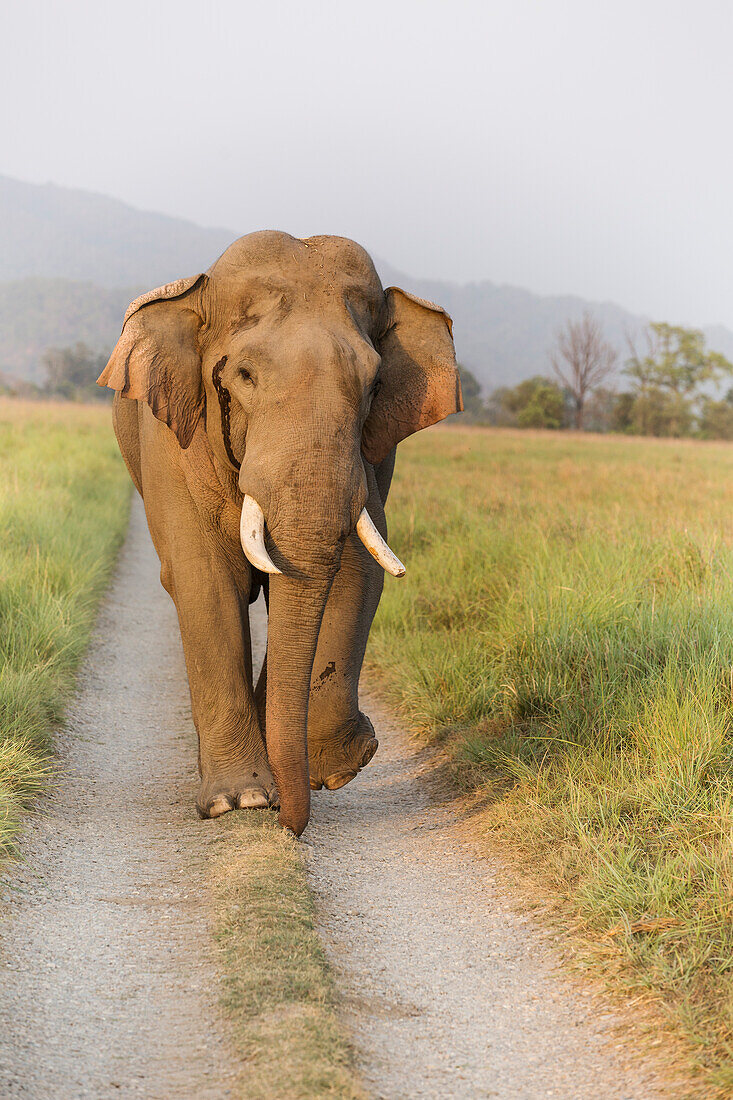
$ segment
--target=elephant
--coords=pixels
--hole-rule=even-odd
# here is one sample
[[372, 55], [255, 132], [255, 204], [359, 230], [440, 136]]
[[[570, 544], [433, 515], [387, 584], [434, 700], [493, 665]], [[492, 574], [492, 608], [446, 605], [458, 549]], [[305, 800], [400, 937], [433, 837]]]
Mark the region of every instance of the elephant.
[[[371, 722], [359, 709], [358, 684], [369, 631], [381, 595], [385, 570], [398, 577], [405, 569], [388, 545], [384, 509], [393, 471], [399, 441], [463, 408], [449, 315], [439, 306], [393, 286], [384, 291], [368, 252], [349, 239], [329, 235], [300, 239], [283, 232], [261, 231], [238, 238], [207, 271], [142, 294], [128, 307], [120, 337], [97, 383], [114, 389], [113, 424], [122, 456], [144, 504], [148, 526], [161, 564], [161, 580], [177, 610], [199, 748], [198, 815], [210, 819], [235, 808], [279, 807], [279, 823], [299, 837], [309, 821], [311, 789], [339, 789], [367, 765], [379, 745]], [[254, 684], [248, 608], [263, 588], [268, 606], [268, 641], [263, 670]]]

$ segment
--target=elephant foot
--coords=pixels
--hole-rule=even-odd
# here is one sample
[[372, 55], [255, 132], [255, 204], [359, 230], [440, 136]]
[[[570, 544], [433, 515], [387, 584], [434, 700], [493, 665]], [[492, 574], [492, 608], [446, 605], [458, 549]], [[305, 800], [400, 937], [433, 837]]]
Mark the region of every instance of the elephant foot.
[[262, 809], [279, 807], [279, 797], [275, 783], [267, 765], [256, 764], [251, 766], [242, 766], [234, 772], [230, 770], [203, 778], [196, 803], [197, 811], [201, 819], [214, 819], [234, 809]]
[[350, 727], [346, 733], [341, 732], [329, 740], [309, 741], [310, 786], [312, 790], [319, 790], [324, 787], [329, 790], [336, 790], [350, 782], [371, 760], [377, 751], [378, 744], [372, 724], [368, 717], [360, 712], [356, 728]]

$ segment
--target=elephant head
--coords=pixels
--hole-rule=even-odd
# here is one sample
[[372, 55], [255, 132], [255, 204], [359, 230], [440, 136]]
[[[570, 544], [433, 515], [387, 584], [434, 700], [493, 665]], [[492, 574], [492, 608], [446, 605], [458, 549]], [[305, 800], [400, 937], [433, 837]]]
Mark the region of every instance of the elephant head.
[[351, 240], [326, 236], [300, 240], [276, 231], [251, 234], [233, 243], [208, 272], [175, 282], [138, 298], [128, 309], [121, 337], [99, 382], [149, 405], [154, 415], [174, 432], [182, 449], [188, 448], [197, 432], [205, 432], [211, 453], [241, 505], [241, 544], [253, 568], [270, 575], [266, 723], [268, 756], [281, 796], [281, 823], [299, 835], [308, 821], [310, 796], [306, 736], [310, 679], [323, 611], [346, 537], [355, 529], [376, 560], [396, 576], [405, 570], [383, 540], [365, 508], [372, 471], [402, 439], [462, 408], [449, 316], [439, 307], [394, 287], [384, 291], [368, 254]]

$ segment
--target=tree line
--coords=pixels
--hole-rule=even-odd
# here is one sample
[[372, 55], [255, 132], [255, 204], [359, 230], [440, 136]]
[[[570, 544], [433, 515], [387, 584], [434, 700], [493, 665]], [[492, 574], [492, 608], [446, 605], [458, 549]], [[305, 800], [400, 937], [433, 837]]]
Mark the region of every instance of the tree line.
[[[619, 373], [619, 353], [606, 339], [598, 319], [587, 311], [579, 320], [569, 320], [558, 333], [549, 355], [551, 373], [531, 377], [512, 387], [499, 387], [485, 397], [473, 373], [460, 367], [466, 415], [471, 422], [523, 428], [569, 429], [661, 436], [733, 439], [733, 385], [723, 397], [713, 395], [713, 388], [733, 375], [733, 364], [722, 355], [707, 348], [703, 332], [663, 323], [651, 323], [644, 334], [642, 348], [629, 339], [627, 359]], [[42, 356], [43, 380], [41, 384], [0, 382], [0, 392], [78, 401], [109, 401], [111, 392], [96, 386], [96, 380], [107, 362], [107, 353], [94, 351], [82, 341], [68, 347], [48, 347]], [[625, 381], [625, 389], [618, 388], [619, 377]]]
[[641, 349], [629, 338], [627, 359], [620, 373], [627, 387], [619, 391], [612, 383], [618, 375], [619, 353], [605, 338], [599, 321], [587, 311], [579, 321], [569, 320], [558, 333], [549, 357], [552, 373], [527, 379], [512, 387], [500, 387], [484, 398], [475, 376], [461, 367], [466, 414], [471, 421], [499, 426], [552, 429], [571, 428], [595, 431], [659, 436], [733, 439], [733, 386], [723, 398], [713, 396], [712, 389], [733, 374], [733, 365], [722, 355], [707, 348], [703, 332], [665, 323], [650, 323], [644, 335], [644, 345]]
[[33, 398], [48, 397], [79, 402], [111, 400], [112, 392], [96, 385], [96, 379], [104, 368], [109, 356], [107, 352], [95, 352], [83, 342], [78, 342], [70, 347], [48, 347], [41, 356], [41, 364], [44, 378], [40, 384], [0, 377], [0, 394]]

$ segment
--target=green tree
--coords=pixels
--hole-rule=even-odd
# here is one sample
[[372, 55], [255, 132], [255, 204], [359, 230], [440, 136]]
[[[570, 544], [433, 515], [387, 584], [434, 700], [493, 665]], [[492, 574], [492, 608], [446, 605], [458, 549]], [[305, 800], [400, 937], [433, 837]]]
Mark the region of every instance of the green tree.
[[617, 395], [612, 409], [609, 426], [611, 431], [629, 434], [633, 433], [633, 418], [635, 401], [635, 397], [633, 393], [626, 391]]
[[631, 430], [633, 434], [663, 437], [680, 437], [692, 434], [694, 420], [692, 404], [689, 400], [670, 392], [661, 386], [654, 385], [647, 387], [635, 396], [632, 408], [631, 421]]
[[107, 362], [108, 355], [101, 353], [96, 353], [81, 341], [71, 347], [50, 347], [43, 353], [42, 362], [46, 377], [44, 389], [48, 394], [76, 401], [109, 399], [109, 394], [96, 385], [96, 380]]
[[699, 431], [702, 438], [707, 439], [716, 439], [733, 440], [733, 389], [730, 389], [723, 400], [714, 400], [710, 398], [703, 399], [699, 425]]
[[703, 385], [716, 382], [733, 371], [733, 365], [722, 354], [706, 349], [704, 334], [700, 331], [662, 323], [651, 323], [647, 333], [647, 352], [642, 357], [631, 343], [631, 354], [625, 372], [631, 380], [634, 404], [631, 416], [632, 430], [640, 434], [668, 436], [680, 436], [690, 434], [703, 399], [700, 390]]
[[492, 421], [499, 425], [533, 428], [558, 429], [564, 426], [566, 419], [566, 400], [562, 389], [553, 381], [540, 375], [520, 382], [516, 387], [498, 389], [492, 394], [489, 407]]
[[461, 384], [465, 415], [472, 420], [480, 420], [486, 411], [481, 394], [481, 386], [473, 373], [467, 368], [459, 364], [458, 368]]

